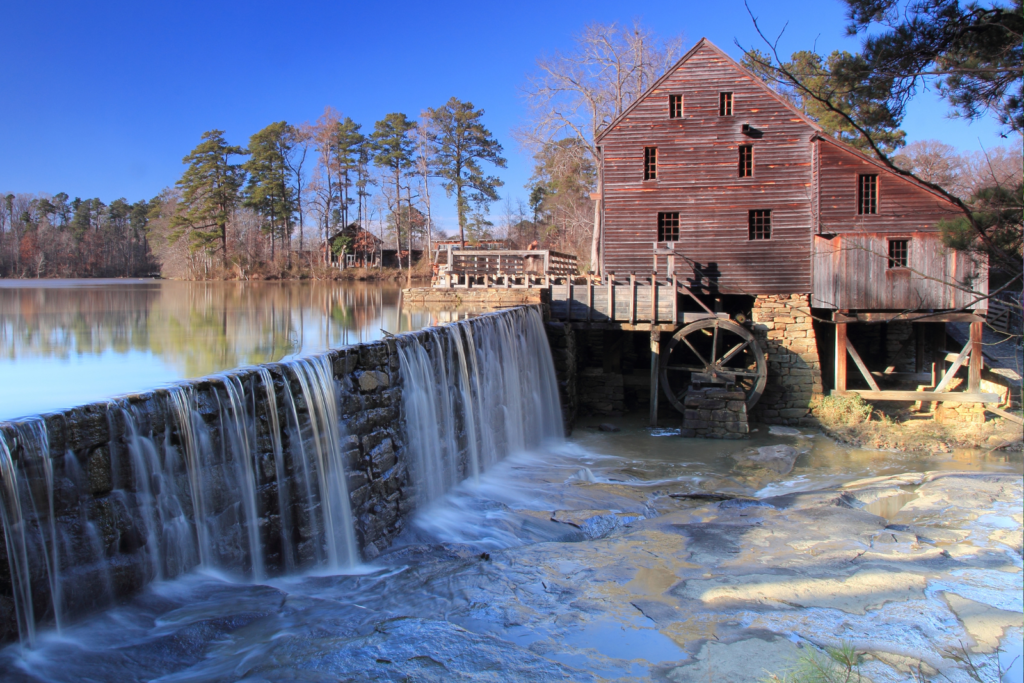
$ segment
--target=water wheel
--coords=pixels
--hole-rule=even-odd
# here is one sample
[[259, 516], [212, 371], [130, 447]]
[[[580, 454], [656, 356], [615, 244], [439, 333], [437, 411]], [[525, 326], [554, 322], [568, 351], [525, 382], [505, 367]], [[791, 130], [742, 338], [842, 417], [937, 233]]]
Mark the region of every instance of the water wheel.
[[734, 384], [737, 390], [745, 392], [748, 411], [756, 404], [764, 389], [767, 379], [767, 366], [764, 353], [751, 332], [746, 328], [730, 320], [708, 318], [688, 325], [677, 331], [663, 349], [660, 361], [660, 381], [662, 389], [670, 402], [681, 414], [684, 410], [683, 396], [692, 382]]

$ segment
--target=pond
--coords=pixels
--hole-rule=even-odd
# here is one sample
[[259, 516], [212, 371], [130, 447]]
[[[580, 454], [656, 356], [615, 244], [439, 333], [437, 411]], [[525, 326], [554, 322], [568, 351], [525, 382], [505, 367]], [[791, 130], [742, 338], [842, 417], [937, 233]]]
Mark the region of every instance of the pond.
[[399, 285], [353, 282], [193, 282], [133, 279], [129, 280], [0, 280], [0, 387], [0, 421], [65, 408], [242, 366], [285, 360], [343, 345], [382, 338], [384, 332], [399, 333], [451, 320], [445, 313], [399, 310]]

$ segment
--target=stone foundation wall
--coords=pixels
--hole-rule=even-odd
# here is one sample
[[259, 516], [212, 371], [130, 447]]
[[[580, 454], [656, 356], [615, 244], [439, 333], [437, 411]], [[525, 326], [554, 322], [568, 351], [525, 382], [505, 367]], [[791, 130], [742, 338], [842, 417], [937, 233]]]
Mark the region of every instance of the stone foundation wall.
[[807, 294], [765, 295], [756, 297], [752, 312], [753, 331], [763, 349], [767, 352], [768, 378], [764, 394], [754, 409], [752, 419], [771, 424], [810, 424], [814, 421], [809, 416], [812, 401], [821, 396], [823, 391], [820, 360], [812, 321], [810, 305]]
[[578, 351], [576, 334], [570, 323], [556, 322], [547, 322], [545, 326], [558, 382], [565, 430], [567, 435], [571, 433], [574, 427], [579, 407], [578, 360]]
[[[164, 482], [174, 482], [188, 523], [187, 534], [195, 534], [189, 474], [182, 459], [186, 437], [173, 413], [171, 391], [160, 389], [10, 423], [0, 423], [0, 432], [28, 493], [21, 495], [31, 538], [46, 538], [47, 515], [31, 516], [31, 509], [44, 510], [51, 490], [57, 535], [65, 540], [60, 553], [63, 614], [71, 618], [133, 595], [156, 576], [147, 542], [165, 546], [167, 528], [159, 524], [147, 525], [142, 490], [129, 448], [133, 430], [147, 440], [161, 464]], [[192, 393], [193, 413], [202, 424], [204, 448], [217, 455], [192, 472], [211, 492], [203, 516], [221, 527], [225, 541], [215, 547], [217, 565], [248, 571], [251, 566], [240, 492], [231, 488], [241, 462], [221, 417], [230, 401], [225, 382], [231, 381], [243, 391], [250, 417], [252, 468], [255, 485], [259, 543], [268, 574], [279, 574], [290, 568], [282, 550], [282, 536], [290, 538], [294, 566], [305, 566], [323, 554], [323, 530], [313, 521], [300, 472], [316, 461], [298, 462], [296, 438], [308, 454], [316, 450], [308, 406], [294, 371], [281, 363], [180, 383]], [[395, 337], [326, 352], [336, 388], [345, 472], [358, 548], [365, 560], [373, 560], [399, 534], [416, 503], [403, 436], [402, 385]], [[575, 339], [570, 331], [552, 335], [570, 425], [575, 409]], [[18, 637], [8, 553], [0, 550], [0, 641]], [[34, 563], [30, 580], [37, 620], [43, 623], [54, 619], [45, 563]], [[267, 372], [273, 385], [282, 444], [274, 444], [263, 383]], [[193, 563], [163, 570], [172, 577]], [[428, 342], [429, 331], [408, 333]], [[290, 501], [291, 508], [280, 510], [280, 500]], [[44, 442], [49, 452], [36, 452]], [[42, 547], [28, 549], [38, 555]]]
[[681, 436], [691, 438], [729, 439], [733, 440], [747, 438], [749, 427], [744, 392], [710, 387], [701, 389], [689, 389], [684, 396], [684, 418]]

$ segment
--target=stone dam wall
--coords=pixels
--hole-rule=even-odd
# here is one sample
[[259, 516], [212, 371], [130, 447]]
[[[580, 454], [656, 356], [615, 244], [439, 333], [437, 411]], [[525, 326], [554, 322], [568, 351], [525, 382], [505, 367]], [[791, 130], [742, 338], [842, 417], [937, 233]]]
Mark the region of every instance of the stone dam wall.
[[[31, 637], [36, 625], [51, 626], [126, 599], [154, 579], [170, 578], [201, 564], [257, 577], [375, 558], [402, 530], [418, 501], [405, 434], [399, 345], [437, 346], [442, 337], [436, 328], [329, 351], [311, 360], [253, 367], [0, 425], [0, 480], [3, 484], [4, 553], [0, 552], [0, 640]], [[460, 323], [445, 345], [487, 336], [496, 316], [541, 316], [535, 307], [477, 317]], [[332, 480], [328, 470], [340, 471], [328, 452], [340, 453], [344, 479]], [[323, 427], [333, 413], [341, 428], [333, 435]], [[464, 449], [465, 437], [452, 442]]]

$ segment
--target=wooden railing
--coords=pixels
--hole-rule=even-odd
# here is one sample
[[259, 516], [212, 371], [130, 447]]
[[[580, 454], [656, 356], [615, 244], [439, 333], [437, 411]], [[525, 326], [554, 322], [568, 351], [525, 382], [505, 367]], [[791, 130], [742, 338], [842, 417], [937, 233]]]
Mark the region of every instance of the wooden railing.
[[574, 255], [548, 250], [463, 250], [447, 249], [438, 255], [437, 262], [440, 267], [438, 286], [449, 286], [472, 285], [474, 279], [485, 285], [499, 280], [504, 284], [512, 284], [508, 280], [524, 280], [526, 285], [539, 278], [570, 278], [578, 275], [578, 262]]

